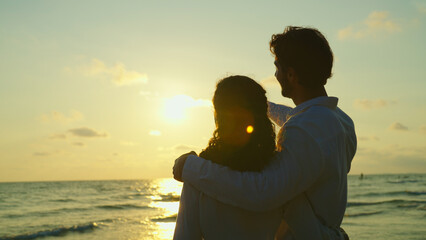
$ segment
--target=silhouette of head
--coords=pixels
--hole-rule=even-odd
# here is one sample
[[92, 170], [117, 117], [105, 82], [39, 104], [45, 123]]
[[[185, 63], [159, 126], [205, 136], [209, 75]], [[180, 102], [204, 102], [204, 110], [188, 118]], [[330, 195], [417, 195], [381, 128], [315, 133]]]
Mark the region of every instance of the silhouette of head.
[[281, 85], [283, 96], [289, 97], [291, 94], [291, 84], [288, 83], [287, 74], [290, 68], [297, 75], [299, 84], [305, 88], [310, 89], [314, 89], [323, 87], [331, 76], [331, 72], [333, 63], [333, 54], [328, 42], [322, 34], [317, 29], [291, 26], [287, 26], [283, 33], [272, 35], [270, 43], [270, 49], [276, 58], [275, 64], [277, 68], [276, 76]]
[[215, 111], [215, 116], [216, 128], [207, 148], [200, 155], [200, 156], [231, 168], [243, 171], [260, 171], [275, 151], [275, 133], [272, 124], [267, 115], [268, 106], [265, 91], [260, 85], [250, 78], [236, 75], [225, 78], [218, 82], [216, 90], [213, 99], [213, 103]]

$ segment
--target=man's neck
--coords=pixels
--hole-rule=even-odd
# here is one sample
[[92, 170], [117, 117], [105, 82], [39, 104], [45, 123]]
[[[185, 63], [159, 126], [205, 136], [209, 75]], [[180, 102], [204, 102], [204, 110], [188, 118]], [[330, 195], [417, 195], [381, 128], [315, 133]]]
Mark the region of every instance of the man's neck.
[[296, 106], [304, 102], [312, 99], [317, 97], [324, 96], [328, 96], [328, 95], [324, 87], [320, 87], [322, 88], [314, 89], [308, 89], [304, 88], [299, 90], [300, 91], [295, 92], [294, 96], [291, 97], [293, 101]]

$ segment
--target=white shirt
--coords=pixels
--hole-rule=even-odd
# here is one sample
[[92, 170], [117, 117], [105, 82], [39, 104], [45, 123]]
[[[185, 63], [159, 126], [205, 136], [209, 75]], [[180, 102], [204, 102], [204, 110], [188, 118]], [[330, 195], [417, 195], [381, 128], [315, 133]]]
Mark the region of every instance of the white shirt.
[[[353, 121], [344, 112], [337, 107], [338, 98], [333, 97], [318, 97], [305, 102], [293, 109], [270, 103], [270, 117], [279, 124], [285, 122], [278, 137], [282, 139], [281, 150], [267, 167], [261, 173], [251, 172], [238, 172], [195, 156], [189, 156], [186, 161], [182, 175], [184, 182], [189, 183], [211, 197], [227, 204], [258, 212], [267, 211], [278, 208], [286, 204], [294, 204], [289, 200], [301, 198], [311, 206], [319, 221], [329, 229], [338, 229], [342, 221], [346, 207], [347, 199], [347, 174], [356, 151], [356, 138]], [[295, 225], [289, 226], [297, 230], [304, 221], [294, 221]], [[289, 225], [293, 223], [293, 218], [298, 215], [293, 213], [287, 220]], [[322, 232], [323, 238], [329, 233]], [[301, 207], [306, 209], [306, 204]]]
[[252, 212], [233, 206], [222, 203], [204, 194], [196, 189], [188, 183], [184, 183], [181, 196], [179, 209], [174, 236], [173, 240], [200, 240], [203, 238], [207, 240], [213, 239], [214, 240], [233, 240], [237, 239], [254, 240], [273, 240], [278, 227], [281, 221], [282, 213], [282, 208], [265, 212]]

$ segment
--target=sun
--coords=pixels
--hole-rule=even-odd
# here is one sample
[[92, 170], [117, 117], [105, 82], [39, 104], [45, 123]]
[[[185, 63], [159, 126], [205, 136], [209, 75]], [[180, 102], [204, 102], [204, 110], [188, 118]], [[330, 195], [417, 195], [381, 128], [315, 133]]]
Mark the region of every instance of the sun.
[[163, 111], [163, 115], [166, 120], [171, 122], [178, 123], [182, 121], [187, 118], [187, 114], [190, 108], [201, 107], [212, 107], [212, 103], [210, 100], [200, 99], [195, 99], [190, 96], [181, 94], [183, 95], [176, 95], [172, 97], [165, 100]]
[[166, 99], [164, 107], [164, 116], [166, 120], [173, 122], [180, 122], [186, 118], [186, 114], [188, 110], [191, 106], [191, 99], [189, 96], [183, 95], [177, 95], [171, 98], [167, 99]]

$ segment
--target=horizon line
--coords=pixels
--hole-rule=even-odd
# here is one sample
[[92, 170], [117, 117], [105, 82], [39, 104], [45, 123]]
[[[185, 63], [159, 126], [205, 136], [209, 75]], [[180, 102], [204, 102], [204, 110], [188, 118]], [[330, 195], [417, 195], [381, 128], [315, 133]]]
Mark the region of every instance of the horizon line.
[[[0, 181], [0, 185], [2, 183], [35, 183], [56, 182], [85, 182], [106, 181], [142, 181], [146, 180], [167, 179], [173, 179], [173, 177], [160, 177], [156, 178], [146, 179], [141, 178], [127, 179], [93, 179], [87, 180], [89, 179], [73, 180], [72, 179], [66, 180], [32, 180], [12, 181]], [[409, 173], [405, 172], [407, 173], [358, 173], [348, 174], [348, 176], [358, 176], [362, 174], [363, 174], [364, 177], [370, 175], [415, 175], [426, 174], [426, 172], [422, 173], [417, 172], [417, 173], [413, 172]]]

